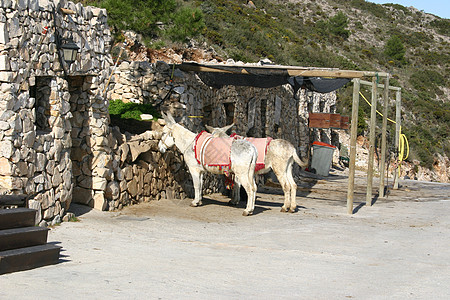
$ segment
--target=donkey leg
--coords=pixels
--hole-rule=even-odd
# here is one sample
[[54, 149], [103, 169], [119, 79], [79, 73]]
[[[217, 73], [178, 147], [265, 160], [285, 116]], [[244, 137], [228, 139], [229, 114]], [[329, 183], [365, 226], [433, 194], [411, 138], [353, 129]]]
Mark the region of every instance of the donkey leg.
[[240, 200], [240, 191], [241, 185], [238, 179], [235, 176], [234, 187], [233, 185], [231, 200], [227, 203], [232, 206], [236, 206], [239, 204]]
[[242, 184], [247, 194], [247, 204], [246, 208], [243, 213], [243, 217], [244, 216], [252, 215], [254, 210], [256, 193], [255, 191], [256, 187], [254, 187], [254, 181], [253, 179], [253, 183], [247, 179], [243, 179], [243, 180]]
[[292, 175], [292, 163], [291, 166], [288, 168], [287, 177], [290, 187], [290, 196], [289, 194], [290, 200], [290, 205], [289, 212], [293, 213], [296, 212], [297, 208], [296, 195], [297, 186], [294, 179]]
[[290, 189], [291, 187], [284, 167], [280, 170], [276, 169], [278, 168], [273, 168], [273, 170], [283, 190], [284, 194], [284, 203], [281, 209], [281, 212], [286, 212], [289, 210], [290, 206]]
[[202, 192], [203, 176], [203, 172], [191, 171], [191, 173], [193, 180], [195, 194], [195, 198], [194, 199], [191, 203], [190, 206], [195, 207], [200, 206], [202, 203]]

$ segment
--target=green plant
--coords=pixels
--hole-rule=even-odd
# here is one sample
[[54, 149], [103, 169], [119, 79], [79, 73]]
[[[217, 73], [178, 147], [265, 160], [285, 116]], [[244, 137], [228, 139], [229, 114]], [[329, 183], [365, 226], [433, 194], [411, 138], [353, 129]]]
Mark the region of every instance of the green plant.
[[133, 30], [140, 34], [154, 36], [159, 34], [160, 30], [158, 26], [158, 22], [165, 22], [169, 21], [170, 14], [176, 10], [176, 0], [167, 0], [163, 1], [157, 0], [102, 0], [97, 3], [108, 11], [108, 21], [110, 25], [118, 30]]
[[405, 61], [405, 56], [406, 50], [403, 44], [401, 39], [396, 35], [394, 35], [386, 43], [384, 52], [387, 57], [394, 60], [399, 63], [404, 65]]
[[331, 33], [336, 36], [346, 39], [350, 36], [350, 32], [347, 28], [348, 24], [348, 19], [346, 15], [342, 12], [340, 12], [337, 14], [329, 20], [328, 27]]
[[149, 114], [153, 115], [155, 121], [159, 115], [159, 114], [152, 105], [148, 104], [140, 104], [129, 102], [130, 103], [125, 103], [120, 99], [110, 101], [109, 107], [109, 111], [110, 115], [117, 116], [123, 119], [131, 119], [142, 120], [140, 116], [142, 114]]
[[184, 41], [188, 38], [198, 36], [202, 31], [205, 27], [203, 12], [198, 8], [182, 7], [173, 14], [172, 17], [173, 26], [167, 30], [167, 34], [171, 37], [173, 41]]

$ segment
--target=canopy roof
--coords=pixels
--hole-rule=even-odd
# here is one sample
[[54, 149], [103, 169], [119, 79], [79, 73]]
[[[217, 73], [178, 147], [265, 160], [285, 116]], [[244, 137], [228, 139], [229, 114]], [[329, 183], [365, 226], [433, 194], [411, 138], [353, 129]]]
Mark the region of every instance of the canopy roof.
[[201, 80], [206, 84], [212, 87], [220, 88], [225, 85], [246, 86], [265, 88], [275, 87], [280, 85], [289, 84], [293, 86], [295, 94], [301, 88], [306, 88], [313, 91], [323, 93], [328, 93], [341, 87], [347, 83], [353, 78], [360, 78], [364, 76], [373, 76], [374, 72], [370, 72], [324, 68], [311, 68], [291, 66], [271, 65], [235, 65], [213, 64], [201, 64], [193, 62], [184, 62], [176, 66], [179, 70], [197, 72]]

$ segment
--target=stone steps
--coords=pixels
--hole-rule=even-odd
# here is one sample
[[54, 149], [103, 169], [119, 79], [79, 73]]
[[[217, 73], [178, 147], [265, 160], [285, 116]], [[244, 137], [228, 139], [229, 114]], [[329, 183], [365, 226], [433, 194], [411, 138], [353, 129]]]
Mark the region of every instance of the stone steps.
[[0, 209], [0, 274], [8, 273], [26, 270], [57, 263], [59, 259], [59, 255], [61, 247], [47, 243], [48, 232], [48, 228], [34, 227], [36, 211], [28, 208], [16, 208], [14, 209]]
[[17, 228], [0, 230], [0, 251], [4, 251], [14, 249], [21, 248], [38, 245], [42, 245], [47, 243], [47, 237], [49, 229], [40, 227], [24, 227], [22, 228]]
[[58, 263], [59, 255], [61, 247], [50, 244], [46, 244], [44, 245], [40, 245], [29, 247], [10, 250], [0, 252], [0, 275], [2, 274], [33, 269], [35, 268]]
[[13, 209], [0, 209], [0, 230], [6, 229], [35, 226], [35, 219], [36, 211], [32, 209], [26, 208], [17, 208]]
[[25, 207], [26, 205], [26, 195], [0, 195], [0, 206], [16, 206]]

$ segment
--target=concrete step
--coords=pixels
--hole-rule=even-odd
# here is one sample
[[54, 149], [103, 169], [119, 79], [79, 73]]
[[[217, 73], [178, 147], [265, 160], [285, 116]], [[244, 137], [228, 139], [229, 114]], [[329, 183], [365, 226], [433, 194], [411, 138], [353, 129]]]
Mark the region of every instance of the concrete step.
[[33, 227], [25, 227], [23, 228], [17, 228], [0, 230], [0, 251], [4, 251], [13, 249], [22, 248], [33, 246], [46, 244], [49, 228]]
[[50, 244], [44, 244], [46, 245], [41, 245], [17, 249], [12, 250], [0, 251], [0, 274], [10, 273], [20, 271], [27, 270], [48, 265], [55, 264], [58, 262], [61, 247]]
[[14, 208], [12, 209], [0, 209], [0, 230], [7, 229], [23, 227], [34, 226], [35, 224], [35, 218], [36, 210], [31, 209], [27, 208]]

